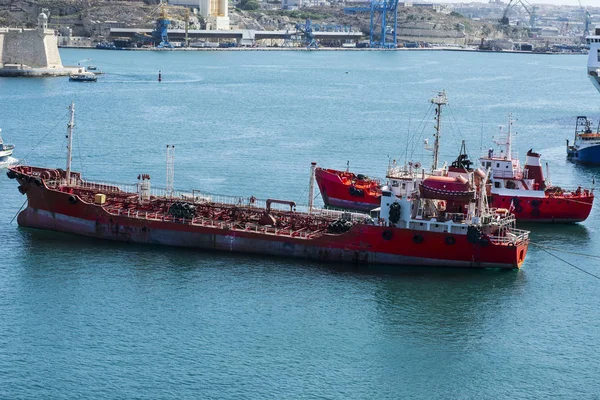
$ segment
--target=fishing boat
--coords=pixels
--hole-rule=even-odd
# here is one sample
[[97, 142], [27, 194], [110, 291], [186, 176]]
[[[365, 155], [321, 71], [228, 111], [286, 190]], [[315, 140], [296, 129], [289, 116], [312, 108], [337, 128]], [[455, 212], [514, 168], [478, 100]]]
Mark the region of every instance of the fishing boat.
[[3, 163], [9, 161], [10, 157], [11, 157], [14, 150], [14, 145], [6, 144], [4, 144], [1, 134], [1, 128], [0, 130], [0, 163]]
[[[516, 229], [514, 216], [488, 208], [483, 181], [473, 182], [480, 190], [474, 195], [465, 213], [447, 213], [441, 200], [421, 198], [417, 185], [418, 171], [411, 170], [382, 188], [380, 207], [370, 215], [318, 209], [312, 203], [316, 163], [312, 163], [308, 205], [305, 209], [292, 201], [273, 199], [260, 200], [254, 197], [231, 197], [201, 194], [197, 191], [176, 192], [172, 186], [173, 169], [167, 171], [167, 190], [152, 189], [150, 175], [140, 174], [136, 185], [109, 184], [84, 180], [80, 173], [71, 170], [75, 108], [72, 102], [67, 130], [68, 140], [66, 170], [23, 165], [10, 167], [7, 176], [19, 182], [18, 190], [28, 198], [27, 207], [18, 214], [17, 220], [20, 226], [57, 231], [109, 240], [292, 257], [317, 260], [354, 263], [423, 266], [493, 268], [519, 268], [525, 259], [529, 243], [529, 232]], [[167, 165], [174, 166], [167, 157]]]
[[593, 35], [586, 36], [586, 41], [589, 47], [589, 51], [587, 68], [588, 76], [596, 89], [600, 92], [600, 27], [596, 27]]
[[574, 141], [572, 145], [569, 144], [569, 140], [567, 140], [567, 159], [574, 162], [585, 164], [600, 164], [600, 123], [595, 132], [592, 130], [592, 121], [585, 116], [578, 116], [576, 120], [575, 133]]
[[512, 128], [513, 121], [509, 117], [508, 131], [504, 140], [495, 142], [502, 148], [499, 153], [491, 149], [479, 159], [483, 168], [491, 168], [491, 186], [490, 191], [491, 203], [493, 207], [507, 209], [514, 214], [518, 221], [565, 223], [582, 222], [588, 217], [591, 211], [594, 199], [593, 189], [582, 189], [580, 185], [576, 190], [568, 190], [552, 185], [549, 179], [545, 178], [541, 162], [541, 154], [528, 150], [525, 164], [522, 168], [517, 154], [512, 151]]
[[84, 82], [96, 82], [98, 78], [97, 75], [91, 72], [87, 72], [83, 71], [85, 72], [80, 72], [71, 74], [69, 77], [69, 81]]

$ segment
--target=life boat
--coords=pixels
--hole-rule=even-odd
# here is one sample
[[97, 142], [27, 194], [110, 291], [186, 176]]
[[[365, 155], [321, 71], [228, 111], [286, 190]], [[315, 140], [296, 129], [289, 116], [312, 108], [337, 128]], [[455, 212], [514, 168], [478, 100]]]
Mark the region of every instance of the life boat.
[[456, 201], [467, 202], [474, 197], [474, 191], [470, 186], [468, 180], [462, 176], [453, 177], [437, 176], [428, 176], [420, 185], [420, 193], [423, 198], [447, 200]]

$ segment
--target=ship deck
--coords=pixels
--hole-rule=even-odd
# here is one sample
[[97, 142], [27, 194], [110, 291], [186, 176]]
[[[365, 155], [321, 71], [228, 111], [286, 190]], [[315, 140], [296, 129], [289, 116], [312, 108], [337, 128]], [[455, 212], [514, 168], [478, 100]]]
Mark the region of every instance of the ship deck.
[[[111, 183], [88, 182], [76, 178], [69, 184], [63, 179], [43, 181], [50, 190], [66, 193], [76, 196], [83, 202], [100, 206], [111, 215], [154, 221], [159, 221], [260, 233], [270, 235], [285, 236], [310, 239], [331, 232], [331, 225], [339, 220], [350, 221], [353, 225], [370, 217], [365, 214], [313, 208], [309, 214], [306, 206], [297, 206], [294, 202], [269, 199], [265, 200], [252, 197], [239, 197], [211, 194], [195, 190], [188, 192], [169, 192], [164, 189], [152, 189], [150, 194], [145, 198], [141, 198], [138, 185], [126, 185]], [[176, 217], [169, 211], [171, 206], [176, 203], [192, 204], [196, 209], [193, 217]], [[107, 199], [101, 204], [96, 204], [96, 194], [104, 194]]]

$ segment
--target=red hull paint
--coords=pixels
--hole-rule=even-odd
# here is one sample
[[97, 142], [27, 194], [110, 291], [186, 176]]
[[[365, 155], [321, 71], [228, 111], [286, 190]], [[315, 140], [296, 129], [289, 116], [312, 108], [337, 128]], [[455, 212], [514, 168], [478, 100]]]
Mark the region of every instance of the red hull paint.
[[[268, 234], [240, 229], [149, 219], [110, 214], [103, 206], [85, 202], [80, 197], [74, 205], [69, 201], [70, 193], [50, 189], [42, 182], [17, 178], [28, 197], [28, 207], [19, 214], [18, 223], [22, 226], [60, 231], [97, 238], [139, 243], [146, 243], [273, 255], [290, 256], [309, 259], [361, 263], [458, 267], [470, 267], [519, 268], [526, 257], [528, 241], [511, 246], [489, 242], [485, 245], [469, 243], [465, 235], [450, 235], [445, 233], [393, 228], [363, 224], [354, 225], [348, 232], [341, 234], [322, 234], [312, 237], [293, 237], [283, 234]], [[422, 239], [418, 244], [414, 242], [415, 235], [420, 235]], [[454, 237], [454, 243], [447, 244], [447, 236]]]
[[491, 197], [491, 203], [492, 207], [510, 209], [519, 222], [549, 222], [564, 223], [581, 222], [587, 219], [591, 211], [594, 198], [593, 194], [583, 195], [576, 197], [547, 197], [543, 198], [533, 197], [515, 197], [493, 194]]
[[[325, 205], [341, 208], [363, 211], [368, 211], [378, 207], [380, 203], [381, 192], [379, 185], [376, 181], [370, 181], [366, 182], [356, 179], [357, 175], [341, 171], [318, 168], [315, 171], [315, 178], [320, 190]], [[363, 192], [361, 196], [355, 191], [351, 193], [351, 186]]]

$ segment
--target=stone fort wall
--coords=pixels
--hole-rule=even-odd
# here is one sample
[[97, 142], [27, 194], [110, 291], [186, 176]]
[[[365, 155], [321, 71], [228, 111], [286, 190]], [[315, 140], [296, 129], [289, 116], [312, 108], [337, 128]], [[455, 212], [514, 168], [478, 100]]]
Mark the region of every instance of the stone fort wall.
[[22, 64], [34, 68], [58, 68], [62, 67], [61, 59], [58, 51], [57, 38], [52, 30], [42, 28], [34, 29], [9, 29], [5, 28], [0, 30], [0, 65], [7, 64]]

